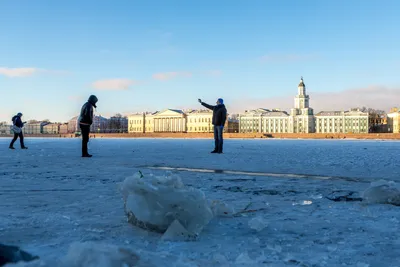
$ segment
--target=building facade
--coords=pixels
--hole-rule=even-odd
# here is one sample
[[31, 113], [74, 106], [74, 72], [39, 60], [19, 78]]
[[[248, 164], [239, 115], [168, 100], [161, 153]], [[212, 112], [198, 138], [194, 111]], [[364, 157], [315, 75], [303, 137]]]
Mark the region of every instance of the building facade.
[[393, 108], [389, 111], [391, 112], [387, 114], [387, 124], [388, 132], [395, 133], [400, 133], [400, 112], [397, 108]]
[[146, 132], [145, 125], [145, 119], [148, 114], [144, 113], [136, 113], [138, 114], [133, 114], [128, 116], [128, 132], [131, 133], [144, 133]]
[[312, 108], [310, 108], [310, 97], [306, 93], [306, 87], [302, 77], [298, 86], [298, 94], [295, 98], [295, 107], [291, 110], [290, 114], [289, 119], [288, 129], [290, 133], [311, 133], [315, 132], [315, 127], [314, 112]]
[[290, 114], [284, 111], [276, 110], [272, 110], [261, 108], [255, 110], [251, 110], [239, 115], [239, 131], [242, 133], [311, 133], [315, 131], [315, 123], [313, 110], [309, 105], [309, 97], [306, 93], [306, 87], [302, 77], [298, 86], [298, 93], [295, 97], [294, 102], [294, 108], [291, 109]]
[[316, 116], [316, 132], [319, 133], [369, 133], [369, 115], [367, 112], [363, 112], [359, 110], [351, 110], [349, 111], [325, 111], [319, 112]]
[[[97, 115], [93, 117], [93, 122], [90, 128], [90, 131], [93, 133], [105, 133], [107, 129], [108, 123], [108, 119], [105, 118], [101, 116], [97, 116]], [[78, 123], [78, 116], [76, 116], [72, 118], [72, 119], [68, 121], [68, 132], [71, 133], [80, 132], [80, 129]]]
[[193, 110], [187, 113], [187, 132], [212, 132], [214, 131], [212, 123], [212, 119], [213, 113], [211, 110]]
[[29, 121], [24, 125], [23, 130], [24, 134], [42, 134], [43, 132], [43, 127], [50, 123], [47, 121]]
[[4, 122], [0, 123], [0, 135], [6, 135], [13, 134], [13, 133], [11, 129], [12, 126], [6, 123], [7, 122]]
[[181, 110], [171, 109], [167, 109], [154, 115], [154, 119], [153, 120], [154, 126], [153, 131], [156, 132], [185, 132], [187, 131], [186, 127], [187, 123], [186, 119], [187, 115]]
[[77, 122], [78, 116], [76, 116], [72, 118], [68, 121], [68, 133], [74, 133], [80, 131], [80, 129], [78, 129], [78, 125]]
[[59, 128], [59, 133], [61, 134], [65, 134], [69, 133], [68, 128], [68, 123], [63, 123], [65, 124], [61, 124]]
[[[184, 132], [201, 133], [206, 133], [213, 132], [214, 128], [212, 124], [212, 118], [213, 112], [209, 110], [192, 110], [186, 111], [174, 109], [168, 109], [160, 112], [150, 113], [151, 112], [133, 114], [128, 116], [128, 133], [165, 132], [180, 133]], [[227, 118], [224, 130], [226, 132], [238, 132], [238, 120], [234, 120]]]
[[58, 134], [60, 133], [59, 129], [60, 131], [60, 125], [56, 123], [50, 123], [43, 126], [43, 134]]

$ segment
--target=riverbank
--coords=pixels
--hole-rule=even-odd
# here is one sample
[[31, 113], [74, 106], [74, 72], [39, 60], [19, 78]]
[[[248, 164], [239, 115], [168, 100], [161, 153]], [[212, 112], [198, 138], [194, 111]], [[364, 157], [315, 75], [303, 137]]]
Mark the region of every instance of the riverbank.
[[[265, 133], [225, 133], [223, 138], [230, 139], [302, 139], [360, 139], [393, 140], [400, 140], [400, 133], [370, 133], [366, 134], [336, 133], [312, 133], [308, 134], [298, 133], [273, 133], [269, 134]], [[89, 136], [92, 138], [167, 138], [190, 139], [213, 139], [213, 133], [93, 133]], [[32, 135], [26, 134], [25, 137], [54, 138], [76, 138], [75, 134], [40, 134]], [[0, 137], [7, 137], [11, 138], [11, 135], [0, 135]]]

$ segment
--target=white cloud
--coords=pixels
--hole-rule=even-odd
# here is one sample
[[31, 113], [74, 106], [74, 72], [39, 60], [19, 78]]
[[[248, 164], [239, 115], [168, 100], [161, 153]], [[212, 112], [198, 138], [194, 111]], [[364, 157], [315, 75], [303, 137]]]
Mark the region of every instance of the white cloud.
[[12, 68], [0, 67], [0, 75], [3, 75], [9, 77], [23, 77], [30, 76], [40, 71], [40, 69], [34, 68]]
[[137, 83], [136, 81], [128, 79], [107, 79], [103, 80], [99, 80], [92, 83], [92, 87], [98, 90], [127, 90], [133, 85]]
[[160, 81], [164, 81], [172, 79], [178, 77], [191, 77], [192, 75], [192, 73], [190, 72], [164, 72], [162, 73], [157, 73], [152, 75], [153, 79], [160, 80]]
[[26, 77], [31, 76], [35, 74], [42, 73], [58, 75], [62, 75], [69, 74], [69, 72], [68, 71], [56, 70], [51, 70], [36, 68], [26, 67], [28, 68], [14, 68], [0, 67], [0, 75], [2, 75], [13, 78], [18, 77]]

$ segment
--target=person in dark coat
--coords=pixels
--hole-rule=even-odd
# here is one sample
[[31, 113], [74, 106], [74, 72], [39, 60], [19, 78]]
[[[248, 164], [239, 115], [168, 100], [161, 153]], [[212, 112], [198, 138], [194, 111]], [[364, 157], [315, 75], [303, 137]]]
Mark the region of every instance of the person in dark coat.
[[97, 97], [95, 95], [91, 95], [86, 103], [82, 106], [79, 118], [78, 117], [78, 122], [81, 130], [82, 138], [82, 157], [91, 157], [93, 156], [88, 153], [88, 147], [87, 145], [89, 141], [90, 128], [93, 122], [93, 113], [94, 115], [93, 107], [96, 108], [96, 104], [98, 101]]
[[214, 127], [214, 133], [215, 147], [213, 151], [210, 153], [219, 153], [219, 154], [223, 153], [223, 131], [227, 116], [227, 110], [223, 102], [223, 99], [219, 98], [217, 101], [215, 106], [204, 103], [201, 99], [198, 99], [199, 103], [205, 107], [211, 110], [213, 110], [212, 123]]
[[19, 136], [20, 140], [21, 149], [27, 149], [27, 148], [24, 144], [24, 138], [22, 129], [25, 123], [26, 122], [22, 122], [21, 118], [23, 114], [21, 113], [19, 113], [13, 117], [12, 118], [13, 124], [12, 129], [14, 133], [14, 136], [9, 146], [10, 149], [15, 149], [13, 145], [18, 138]]

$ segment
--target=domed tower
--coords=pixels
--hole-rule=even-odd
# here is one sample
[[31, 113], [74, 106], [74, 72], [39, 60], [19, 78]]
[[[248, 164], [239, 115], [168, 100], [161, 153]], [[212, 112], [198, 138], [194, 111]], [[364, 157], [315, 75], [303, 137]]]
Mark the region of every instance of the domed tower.
[[295, 108], [298, 109], [302, 109], [309, 108], [309, 97], [310, 96], [306, 95], [306, 87], [303, 80], [303, 78], [302, 76], [299, 84], [298, 87], [298, 94], [295, 98]]
[[309, 107], [309, 97], [306, 93], [306, 86], [302, 76], [298, 85], [298, 95], [295, 96], [295, 104], [293, 109], [292, 107], [289, 120], [290, 130], [293, 133], [310, 133], [315, 131], [314, 122], [314, 115], [313, 109]]

